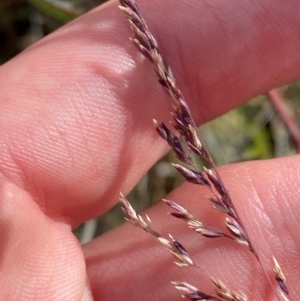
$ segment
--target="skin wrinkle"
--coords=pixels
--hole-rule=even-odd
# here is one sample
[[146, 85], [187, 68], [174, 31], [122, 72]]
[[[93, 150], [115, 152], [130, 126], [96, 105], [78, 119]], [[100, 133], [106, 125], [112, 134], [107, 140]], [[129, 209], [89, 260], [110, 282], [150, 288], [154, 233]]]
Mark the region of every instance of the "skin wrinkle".
[[[242, 288], [243, 292], [249, 296], [253, 288], [249, 285], [241, 285], [241, 283], [250, 283], [252, 284], [252, 280], [247, 279], [246, 275], [242, 273], [243, 269], [247, 269], [249, 278], [253, 276], [254, 272], [253, 271], [257, 270], [257, 264], [253, 258], [253, 256], [240, 246], [238, 251], [233, 247], [237, 244], [231, 243], [230, 249], [226, 246], [220, 243], [220, 247], [212, 247], [210, 251], [214, 253], [208, 258], [207, 263], [210, 267], [214, 261], [214, 263], [223, 262], [226, 264], [218, 269], [216, 274], [216, 268], [213, 268], [213, 273], [211, 272], [213, 276], [219, 279], [226, 280], [227, 284], [232, 283], [231, 289]], [[234, 270], [234, 274], [232, 267], [236, 267]], [[239, 273], [240, 273], [244, 276], [240, 277]], [[242, 262], [244, 264], [237, 264]], [[207, 247], [204, 245], [205, 249]]]
[[[255, 219], [255, 225], [256, 223], [255, 232], [257, 237], [260, 236], [261, 244], [264, 242], [264, 246], [259, 249], [269, 250], [267, 255], [265, 251], [263, 253], [257, 249], [257, 244], [254, 240], [254, 245], [259, 254], [259, 255], [266, 270], [269, 266], [273, 266], [273, 264], [270, 257], [277, 253], [276, 252], [275, 245], [283, 246], [279, 243], [280, 239], [276, 234], [276, 227], [272, 221], [268, 214], [265, 205], [264, 207], [263, 197], [261, 197], [255, 189], [252, 189], [254, 196], [255, 202], [251, 202], [251, 211], [255, 211], [252, 215]], [[255, 184], [250, 177], [249, 179], [252, 183], [251, 186], [255, 188]], [[270, 199], [272, 198], [269, 194], [268, 200], [268, 204], [270, 204]], [[254, 235], [250, 235], [250, 239], [252, 239]], [[266, 219], [268, 220], [267, 225], [268, 225], [266, 228]], [[259, 210], [259, 215], [256, 214]], [[255, 217], [259, 217], [259, 221], [257, 218]], [[256, 240], [258, 239], [256, 236]]]
[[[252, 188], [251, 190], [251, 194], [250, 211], [251, 209], [250, 216], [254, 218], [252, 223], [256, 225], [255, 229], [255, 233], [260, 233], [260, 236], [264, 237], [264, 234], [262, 230], [261, 223], [264, 219], [261, 217], [265, 217], [267, 216], [264, 210], [264, 207], [260, 196], [255, 188], [255, 184], [252, 178], [249, 174], [247, 170], [246, 172], [247, 176], [247, 184]], [[248, 229], [246, 224], [246, 230], [250, 232], [254, 233], [254, 231], [250, 229]], [[259, 216], [260, 218], [258, 220], [256, 213], [259, 212]], [[255, 235], [250, 235], [250, 240], [252, 236], [254, 236]], [[243, 216], [241, 220], [244, 220]], [[269, 216], [267, 220], [270, 220]], [[249, 212], [249, 211], [245, 211], [248, 212]], [[255, 247], [255, 242], [254, 245]]]
[[[296, 244], [297, 240], [295, 236], [290, 229], [291, 228], [287, 223], [286, 219], [284, 218], [286, 215], [284, 216], [282, 211], [282, 221], [285, 226], [285, 227], [289, 232], [290, 236], [294, 238], [292, 240], [288, 239], [287, 240], [285, 236], [282, 238], [285, 238], [285, 243], [286, 241], [291, 242], [291, 241], [295, 242], [298, 252], [295, 253], [300, 254], [300, 250], [299, 249], [300, 247], [298, 243], [297, 242]], [[300, 228], [298, 220], [294, 214], [290, 214], [292, 220], [295, 225], [293, 228]], [[289, 209], [290, 212], [292, 212], [290, 206], [289, 207], [289, 202], [285, 202], [284, 207], [285, 211], [287, 209]], [[285, 245], [286, 245], [286, 243], [282, 244]]]
[[[288, 241], [292, 244], [293, 241], [298, 250], [298, 254], [300, 253], [298, 244], [296, 243], [297, 241], [291, 230], [293, 228], [299, 228], [299, 224], [298, 222], [298, 226], [296, 221], [298, 220], [295, 215], [295, 211], [292, 211], [288, 202], [289, 194], [292, 194], [288, 186], [287, 188], [285, 184], [281, 179], [277, 179], [279, 180], [272, 185], [271, 185], [269, 189], [274, 197], [275, 198], [278, 193], [277, 194], [275, 185], [281, 185], [286, 193], [281, 195], [280, 196], [280, 203], [278, 203], [274, 202], [274, 205], [277, 209], [278, 214], [279, 218], [275, 221], [280, 223], [280, 228], [285, 229], [289, 232], [291, 238], [292, 237], [294, 238], [292, 239], [287, 239], [286, 235], [282, 236], [282, 240], [284, 239]], [[289, 217], [290, 215], [289, 223], [288, 225], [286, 218], [287, 214], [285, 213], [288, 211], [290, 212]], [[296, 173], [296, 171], [291, 180], [295, 179]], [[296, 222], [295, 226], [292, 226], [293, 223]], [[282, 243], [282, 245], [287, 245], [284, 243]]]
[[[85, 149], [85, 150], [87, 153], [91, 153], [91, 148], [89, 144], [89, 140], [85, 134], [84, 136], [83, 130], [86, 126], [88, 122], [87, 116], [85, 116], [85, 112], [80, 112], [82, 111], [78, 108], [77, 103], [71, 102], [71, 103], [73, 110], [71, 111], [74, 111], [76, 116], [78, 117], [79, 121], [78, 123], [83, 126], [78, 127], [78, 130], [80, 134], [82, 141], [80, 139], [78, 146], [78, 148], [82, 148], [83, 144]], [[98, 162], [96, 162], [96, 158], [95, 158], [92, 156], [90, 156], [91, 159], [93, 163], [92, 166], [94, 166], [95, 169], [96, 167]], [[73, 157], [72, 155], [73, 163], [72, 161], [73, 164], [78, 160], [74, 159], [74, 158], [76, 154], [75, 153]], [[79, 85], [79, 84], [76, 85], [80, 87]], [[82, 89], [80, 88], [81, 90], [82, 92]], [[73, 140], [72, 138], [71, 141]]]
[[[59, 156], [63, 157], [62, 150], [66, 150], [63, 152], [65, 155], [70, 153], [71, 152], [67, 151], [71, 149], [70, 144], [68, 141], [67, 135], [65, 134], [63, 129], [59, 126], [54, 123], [51, 127], [41, 127], [39, 128], [43, 130], [47, 137], [46, 136], [45, 143], [42, 139], [40, 143], [45, 145], [46, 146], [50, 144], [49, 142], [51, 142], [51, 149], [53, 146], [54, 150], [56, 148], [60, 151], [58, 152]], [[72, 152], [71, 154], [71, 158], [70, 156], [67, 158], [72, 160]], [[60, 171], [60, 169], [57, 165], [57, 171]], [[58, 140], [59, 141], [59, 145], [57, 145]], [[37, 157], [38, 159], [38, 153], [36, 153]], [[51, 156], [49, 152], [49, 157]]]
[[[272, 206], [275, 210], [277, 212], [276, 217], [276, 219], [274, 223], [278, 228], [278, 224], [280, 229], [284, 229], [285, 228], [288, 232], [288, 228], [285, 221], [285, 217], [282, 210], [285, 210], [286, 203], [284, 206], [281, 202], [279, 205], [276, 201], [272, 201], [276, 199], [276, 190], [274, 186], [272, 186], [268, 189], [270, 192], [270, 197]], [[296, 240], [290, 238], [292, 237], [291, 232], [288, 238], [285, 234], [283, 237], [278, 237], [275, 232], [274, 234], [273, 232], [273, 240], [274, 246], [278, 245], [278, 247], [287, 245], [284, 242], [284, 240], [289, 240], [287, 241], [291, 242]], [[284, 194], [280, 197], [284, 199]], [[278, 255], [274, 254], [275, 258], [276, 257]], [[276, 181], [274, 184], [275, 185]], [[292, 214], [291, 217], [293, 216]]]
[[[2, 143], [2, 140], [1, 143], [2, 147], [4, 147], [9, 156], [11, 160], [7, 165], [5, 169], [1, 169], [0, 174], [1, 175], [0, 180], [4, 179], [3, 178], [7, 180], [9, 179], [9, 174], [12, 173], [16, 174], [21, 173], [21, 172], [15, 159], [15, 158], [14, 154], [10, 152], [10, 148], [5, 144], [7, 143]], [[24, 182], [20, 180], [15, 183], [20, 187], [22, 187], [23, 183]], [[0, 159], [1, 160], [0, 162], [1, 166], [4, 166], [4, 159], [2, 160]], [[18, 174], [17, 179], [21, 179], [21, 175], [19, 175]]]
[[[53, 158], [53, 155], [51, 155], [51, 149], [57, 149], [56, 155], [58, 159], [63, 157], [63, 153], [68, 154], [68, 147], [70, 150], [69, 144], [67, 138], [62, 129], [53, 123], [51, 128], [47, 127], [44, 127], [41, 122], [41, 126], [37, 128], [38, 130], [31, 133], [32, 138], [31, 149], [35, 156], [29, 157], [26, 162], [32, 163], [27, 166], [27, 171], [24, 167], [24, 162], [20, 167], [24, 174], [26, 175], [30, 174], [32, 170], [40, 169], [41, 170], [45, 170], [46, 166], [45, 161], [50, 163]], [[45, 145], [45, 150], [42, 155], [35, 149], [39, 147], [39, 145]], [[55, 172], [62, 174], [62, 168], [56, 164], [56, 168]], [[22, 162], [26, 161], [21, 158]], [[58, 141], [57, 137], [61, 138]], [[61, 151], [66, 150], [65, 153]], [[71, 158], [69, 155], [68, 160]], [[14, 148], [18, 148], [15, 145]], [[37, 137], [37, 139], [34, 138]]]
[[[34, 162], [34, 166], [36, 166], [38, 158], [39, 157], [30, 157], [31, 162], [33, 158], [34, 159], [33, 164]], [[16, 145], [13, 145], [9, 148], [16, 148]], [[12, 142], [15, 140], [11, 140]], [[41, 128], [42, 127], [38, 128], [41, 129]], [[29, 158], [25, 159], [28, 160], [28, 159]], [[47, 129], [46, 130], [47, 132]]]
[[[90, 110], [89, 122], [85, 121], [86, 117], [86, 114], [83, 110], [81, 113], [81, 110], [76, 108], [75, 104], [73, 104], [75, 109], [83, 122], [94, 124], [93, 117], [94, 113]], [[102, 125], [105, 122], [105, 127], [110, 130], [113, 134], [118, 133], [119, 136], [122, 137], [122, 133], [119, 129], [123, 127], [118, 125], [118, 129], [113, 130], [111, 126], [110, 119], [106, 122], [101, 121]], [[112, 119], [111, 121], [114, 122], [114, 119], [118, 119], [118, 121], [120, 121], [120, 117], [123, 115], [118, 112], [122, 112], [122, 108], [120, 107], [116, 107], [115, 112], [113, 114], [108, 111], [106, 115], [110, 114]], [[92, 141], [96, 142], [99, 131], [97, 131], [94, 136], [94, 139], [89, 139], [85, 141], [85, 147], [89, 147], [89, 152], [91, 153], [96, 150], [90, 148], [90, 145]], [[86, 130], [84, 126], [82, 129], [82, 137], [86, 137], [88, 135], [86, 134], [91, 135], [91, 133], [86, 131]], [[95, 160], [93, 165], [92, 163], [92, 165], [96, 172], [100, 168], [96, 167], [100, 165]], [[109, 140], [107, 140], [102, 142], [108, 147], [110, 145]], [[111, 156], [112, 154], [118, 156], [110, 147], [110, 151], [109, 152]], [[115, 172], [113, 169], [110, 176], [115, 176]], [[95, 156], [91, 156], [92, 160]], [[105, 182], [101, 185], [105, 186]], [[109, 97], [106, 102], [108, 103], [109, 99]], [[101, 156], [105, 158], [105, 155]], [[103, 109], [101, 111], [103, 114]], [[85, 114], [85, 118], [83, 117]], [[102, 107], [105, 108], [105, 106]]]
[[74, 139], [72, 139], [73, 141], [73, 145], [74, 143]]
[[[290, 209], [289, 202], [286, 201], [286, 197], [287, 196], [283, 195], [281, 197], [283, 198], [284, 204], [280, 203], [280, 207], [275, 201], [275, 205], [277, 209], [278, 215], [282, 216], [281, 217], [280, 220], [280, 224], [284, 225], [279, 228], [282, 229], [286, 229], [285, 233], [283, 236], [277, 237], [277, 240], [281, 241], [280, 245], [285, 247], [289, 251], [287, 252], [295, 253], [295, 258], [299, 258], [300, 251], [300, 247], [298, 243], [297, 244], [297, 239], [292, 230], [295, 228], [300, 228], [298, 227], [291, 227], [291, 224], [288, 225], [286, 218], [285, 219], [286, 215], [283, 211], [287, 211], [288, 209], [291, 213], [292, 212]], [[295, 221], [297, 220], [293, 212], [290, 216], [289, 222], [291, 223], [291, 220]], [[289, 273], [284, 271], [285, 276], [286, 276], [288, 280], [290, 275]], [[274, 195], [276, 194], [276, 190], [272, 187], [270, 188], [274, 191]], [[283, 261], [282, 266], [285, 267], [287, 270], [287, 266], [286, 266]], [[277, 258], [277, 254], [275, 254], [276, 259]], [[292, 284], [291, 287], [293, 287]], [[288, 188], [287, 191], [289, 190]]]
[[[273, 223], [273, 231], [269, 230], [269, 228], [263, 227], [264, 231], [269, 231], [263, 236], [268, 237], [268, 242], [265, 250], [274, 249], [268, 257], [263, 260], [268, 262], [263, 264], [266, 267], [273, 265], [269, 257], [273, 255], [278, 258], [281, 252], [279, 254], [277, 249], [285, 249], [285, 245], [282, 239], [289, 240], [290, 244], [297, 241], [293, 236], [289, 230], [289, 227], [285, 227], [289, 231], [290, 235], [289, 237], [286, 233], [284, 236], [278, 236], [277, 233], [276, 228], [282, 229], [282, 226], [278, 227], [278, 223], [276, 223], [276, 227]], [[268, 202], [269, 208], [271, 202], [272, 206], [277, 203], [273, 201], [276, 197], [275, 183], [272, 184], [268, 190], [274, 193], [269, 193]], [[265, 213], [265, 216], [268, 216], [266, 208], [261, 200], [260, 202], [262, 209], [261, 211]], [[281, 214], [282, 216], [282, 211], [279, 209], [279, 206], [276, 206], [276, 210], [277, 214]], [[286, 225], [286, 220], [284, 216], [279, 220]], [[265, 220], [262, 218], [258, 225], [262, 226], [262, 222], [260, 222]], [[297, 247], [297, 254], [299, 254], [299, 247]], [[287, 251], [290, 252], [291, 248], [289, 247]], [[258, 197], [259, 201], [263, 198]], [[279, 184], [282, 183], [279, 179]], [[273, 219], [267, 218], [271, 221]], [[254, 213], [253, 216], [257, 216]], [[290, 276], [287, 273], [286, 276]], [[283, 206], [281, 203], [280, 207]], [[255, 187], [255, 184], [252, 185]], [[274, 247], [277, 245], [277, 248]], [[268, 184], [265, 185], [269, 186]], [[278, 221], [278, 219], [275, 220]], [[293, 237], [293, 239], [290, 238]], [[260, 207], [255, 207], [258, 208]]]

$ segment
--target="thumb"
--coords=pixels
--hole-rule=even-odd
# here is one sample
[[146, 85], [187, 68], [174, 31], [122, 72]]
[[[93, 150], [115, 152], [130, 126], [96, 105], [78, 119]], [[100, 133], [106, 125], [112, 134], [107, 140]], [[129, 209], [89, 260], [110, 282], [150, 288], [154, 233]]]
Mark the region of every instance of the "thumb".
[[85, 266], [80, 245], [71, 232], [71, 228], [65, 221], [53, 220], [44, 215], [40, 207], [33, 201], [31, 196], [16, 186], [2, 180], [0, 183], [0, 233], [1, 237], [0, 244], [1, 267], [0, 278], [0, 300], [42, 300], [46, 301], [61, 300], [92, 300], [88, 296], [88, 290], [86, 287], [86, 277]]

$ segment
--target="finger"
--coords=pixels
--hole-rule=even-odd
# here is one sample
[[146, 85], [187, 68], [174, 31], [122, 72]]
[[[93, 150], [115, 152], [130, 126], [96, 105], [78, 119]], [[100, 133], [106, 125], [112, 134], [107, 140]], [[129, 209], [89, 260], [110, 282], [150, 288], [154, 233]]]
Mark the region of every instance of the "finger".
[[[27, 50], [0, 69], [0, 103], [1, 175], [29, 192], [48, 215], [54, 218], [64, 218], [75, 225], [106, 210], [116, 202], [119, 191], [128, 192], [153, 163], [166, 151], [166, 144], [158, 138], [153, 129], [152, 118], [168, 120], [171, 106], [169, 100], [157, 84], [150, 65], [141, 58], [128, 39], [131, 34], [127, 22], [117, 7], [117, 3], [113, 1], [76, 20]], [[257, 94], [296, 78], [300, 73], [299, 41], [300, 22], [298, 15], [299, 2], [290, 0], [274, 5], [272, 0], [239, 2], [235, 1], [218, 2], [180, 1], [175, 3], [168, 1], [141, 1], [141, 8], [171, 65], [182, 89], [191, 105], [198, 122], [209, 120], [239, 104]]]
[[[279, 159], [262, 162], [242, 163], [223, 168], [219, 171], [229, 190], [250, 237], [268, 273], [273, 281], [273, 270], [272, 256], [276, 257], [287, 279], [287, 284], [292, 298], [297, 299], [300, 293], [298, 284], [299, 256], [299, 218], [300, 211], [298, 203], [300, 178], [299, 169], [299, 156], [283, 159]], [[159, 299], [172, 300], [180, 295], [169, 282], [174, 281], [185, 281], [195, 286], [201, 291], [209, 294], [213, 293], [213, 285], [205, 273], [195, 268], [179, 268], [173, 264], [174, 259], [164, 247], [143, 231], [128, 224], [126, 224], [98, 238], [84, 247], [89, 276], [95, 300], [119, 300], [121, 296], [125, 300], [148, 300]], [[155, 229], [167, 239], [169, 232], [184, 245], [193, 260], [213, 277], [219, 279], [234, 291], [242, 290], [250, 300], [275, 300], [257, 261], [246, 248], [224, 238], [215, 239], [202, 237], [188, 228], [186, 223], [165, 214], [171, 209], [160, 203], [146, 212], [151, 219]], [[209, 226], [224, 230], [224, 215], [216, 211], [209, 205], [206, 196], [208, 190], [192, 184], [184, 184], [167, 197], [182, 206]]]
[[13, 301], [26, 300], [38, 301], [42, 300], [46, 301], [61, 300], [79, 301], [88, 300], [88, 288], [86, 284], [86, 271], [81, 249], [77, 241], [73, 235], [69, 226], [62, 222], [51, 220], [45, 216], [37, 204], [33, 202], [32, 197], [19, 188], [14, 185], [1, 181], [0, 186], [0, 230], [1, 234], [0, 247], [1, 266], [0, 289], [0, 299]]

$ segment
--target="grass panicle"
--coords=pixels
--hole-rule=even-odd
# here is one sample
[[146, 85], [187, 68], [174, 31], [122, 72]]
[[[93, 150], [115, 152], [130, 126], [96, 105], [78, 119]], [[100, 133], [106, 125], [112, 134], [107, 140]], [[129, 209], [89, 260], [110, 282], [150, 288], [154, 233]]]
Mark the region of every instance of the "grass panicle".
[[[187, 103], [181, 91], [176, 85], [176, 81], [171, 69], [159, 48], [156, 40], [150, 31], [135, 1], [131, 0], [120, 0], [120, 9], [124, 12], [130, 23], [134, 36], [132, 40], [142, 54], [153, 66], [160, 85], [172, 99], [174, 110], [171, 114], [173, 118], [172, 124], [175, 130], [172, 130], [162, 122], [154, 121], [154, 125], [157, 132], [169, 145], [175, 153], [177, 158], [185, 165], [172, 164], [188, 182], [206, 187], [212, 193], [208, 198], [213, 208], [224, 214], [224, 221], [228, 234], [208, 226], [188, 212], [184, 208], [169, 200], [164, 200], [175, 212], [170, 213], [175, 217], [183, 220], [195, 231], [206, 237], [213, 238], [223, 237], [228, 238], [245, 247], [255, 256], [277, 299], [280, 300], [291, 301], [288, 290], [285, 284], [285, 278], [276, 260], [274, 259], [275, 266], [274, 270], [275, 276], [273, 282], [262, 264], [258, 254], [236, 209], [229, 192], [225, 186], [218, 172], [215, 164], [202, 138], [194, 121]], [[137, 214], [122, 194], [120, 200], [127, 219], [134, 225], [143, 229], [153, 236], [169, 250], [176, 259], [175, 263], [181, 266], [194, 266], [200, 268], [191, 258], [183, 246], [171, 236], [168, 240], [154, 230], [149, 217], [145, 220]], [[231, 291], [220, 280], [216, 280], [205, 272], [211, 279], [217, 296], [211, 296], [184, 282], [173, 282], [176, 288], [185, 292], [184, 297], [193, 300], [213, 300], [244, 301], [249, 300], [244, 293]], [[192, 153], [200, 157], [210, 168], [197, 169]]]

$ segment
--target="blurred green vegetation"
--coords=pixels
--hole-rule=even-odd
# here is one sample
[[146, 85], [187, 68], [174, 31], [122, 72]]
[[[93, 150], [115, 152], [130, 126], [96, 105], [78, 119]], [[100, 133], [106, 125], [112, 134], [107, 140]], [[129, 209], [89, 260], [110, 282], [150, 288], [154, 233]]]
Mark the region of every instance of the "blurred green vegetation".
[[108, 0], [0, 0], [0, 64], [2, 64], [9, 59], [14, 56], [33, 43], [70, 21], [87, 11], [107, 1]]
[[[289, 133], [267, 96], [260, 96], [248, 103], [201, 127], [201, 131], [208, 147], [211, 151], [218, 166], [230, 163], [256, 159], [265, 159], [297, 153]], [[33, 43], [80, 15], [106, 1], [94, 0], [1, 0], [0, 5], [0, 65], [5, 62]], [[158, 162], [141, 180], [128, 197], [133, 204], [137, 211], [141, 211], [158, 201], [182, 182], [182, 178], [176, 173], [169, 163], [177, 160], [171, 152]], [[82, 226], [74, 232], [81, 240], [86, 241], [114, 227], [123, 221], [122, 214], [118, 205], [101, 217], [93, 221], [90, 227]], [[296, 121], [300, 124], [300, 86], [299, 81], [281, 88], [286, 98], [286, 104]]]

